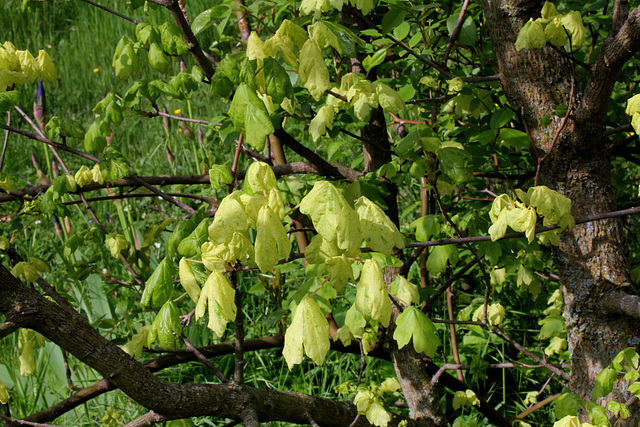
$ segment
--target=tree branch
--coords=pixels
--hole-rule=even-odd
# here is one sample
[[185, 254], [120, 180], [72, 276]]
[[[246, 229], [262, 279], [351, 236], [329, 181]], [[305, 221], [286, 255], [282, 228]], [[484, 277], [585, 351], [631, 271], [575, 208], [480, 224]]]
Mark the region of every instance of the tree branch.
[[19, 129], [9, 125], [0, 125], [0, 128], [25, 136], [28, 138], [42, 142], [54, 148], [71, 153], [84, 158], [91, 161], [95, 163], [100, 163], [99, 159], [93, 156], [83, 152], [75, 149], [66, 145], [54, 142], [46, 138], [42, 137], [30, 132]]
[[[274, 390], [252, 388], [244, 385], [226, 384], [189, 384], [171, 383], [155, 376], [145, 367], [102, 336], [78, 313], [69, 314], [59, 306], [45, 298], [33, 289], [25, 286], [4, 267], [0, 265], [0, 310], [11, 323], [37, 331], [95, 370], [135, 401], [152, 411], [169, 419], [197, 416], [212, 416], [237, 420], [242, 419], [247, 401], [253, 403], [259, 422], [282, 421], [300, 424], [306, 424], [310, 415], [320, 426], [347, 426], [357, 415], [356, 407], [352, 403], [334, 401], [330, 399]], [[396, 426], [403, 418], [393, 414], [391, 425]], [[357, 426], [370, 426], [366, 419], [361, 419]], [[418, 426], [419, 422], [408, 420], [407, 426]]]
[[[152, 186], [160, 186], [180, 184], [181, 185], [194, 185], [209, 184], [210, 180], [208, 175], [162, 175], [158, 176], [153, 176], [137, 177]], [[277, 165], [272, 167], [274, 174], [278, 177], [293, 174], [318, 174], [323, 175], [325, 171], [312, 163], [302, 162], [294, 162], [283, 165]], [[139, 183], [129, 178], [122, 178], [112, 182], [105, 182], [101, 184], [94, 182], [82, 187], [77, 188], [76, 194], [107, 188], [140, 187]], [[20, 200], [28, 196], [32, 197], [45, 192], [50, 187], [47, 185], [40, 185], [18, 190], [15, 190], [10, 193], [0, 193], [0, 203], [18, 200]], [[238, 179], [243, 179], [246, 173], [245, 169], [237, 172]], [[344, 167], [355, 174], [360, 173]]]
[[[636, 7], [630, 13], [628, 18], [616, 33], [614, 37], [607, 38], [600, 50], [600, 55], [591, 68], [590, 77], [586, 87], [580, 107], [576, 109], [576, 128], [583, 128], [586, 132], [593, 133], [592, 125], [602, 123], [611, 94], [622, 66], [640, 50], [640, 7]], [[620, 20], [621, 9], [626, 1], [618, 0], [616, 4], [616, 19]], [[612, 23], [612, 32], [614, 27], [618, 23]], [[601, 129], [596, 130], [600, 133]]]
[[167, 8], [175, 22], [182, 32], [184, 41], [186, 42], [192, 55], [203, 72], [206, 77], [210, 80], [214, 74], [214, 70], [211, 61], [206, 57], [185, 16], [177, 0], [165, 0], [159, 3]]
[[325, 160], [317, 154], [300, 143], [283, 129], [276, 129], [274, 135], [280, 139], [280, 141], [290, 148], [296, 153], [309, 161], [319, 169], [321, 174], [329, 176], [338, 179], [344, 179], [353, 182], [357, 181], [363, 174], [357, 171], [338, 164], [332, 163]]
[[640, 297], [633, 295], [627, 294], [621, 291], [613, 291], [602, 296], [601, 304], [606, 313], [612, 315], [625, 315], [636, 319], [640, 319]]

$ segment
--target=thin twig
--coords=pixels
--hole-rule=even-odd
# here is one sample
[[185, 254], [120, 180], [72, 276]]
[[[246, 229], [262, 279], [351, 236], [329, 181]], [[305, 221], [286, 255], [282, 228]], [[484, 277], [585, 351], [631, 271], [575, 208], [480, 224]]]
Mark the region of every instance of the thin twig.
[[180, 337], [185, 344], [188, 350], [192, 352], [200, 362], [204, 364], [208, 369], [212, 371], [217, 378], [224, 383], [228, 383], [229, 381], [227, 377], [211, 362], [190, 342], [183, 333]]
[[[569, 374], [561, 370], [555, 366], [549, 363], [542, 359], [532, 352], [527, 349], [523, 346], [506, 335], [497, 327], [494, 327], [493, 332], [494, 334], [503, 339], [513, 346], [519, 351], [562, 378], [567, 381], [570, 381], [570, 377]], [[573, 391], [573, 389], [567, 385], [563, 384], [564, 386]]]
[[447, 61], [450, 53], [452, 49], [459, 34], [461, 28], [465, 20], [465, 14], [469, 4], [469, 0], [465, 0], [462, 6], [456, 23], [444, 52], [442, 63], [443, 67], [447, 68]]
[[235, 368], [234, 373], [234, 382], [237, 384], [244, 384], [244, 367], [245, 363], [244, 356], [244, 338], [245, 334], [244, 327], [244, 314], [242, 310], [242, 293], [239, 287], [237, 272], [234, 271], [228, 274], [230, 284], [235, 291], [234, 303], [236, 306], [236, 315], [234, 329], [234, 344], [235, 348], [234, 355], [234, 364]]
[[[7, 128], [5, 135], [5, 136], [1, 154], [0, 155], [0, 169], [1, 171], [3, 166], [6, 150], [8, 144], [8, 140], [10, 132]], [[11, 113], [9, 110], [7, 113], [7, 120], [6, 125], [10, 125], [11, 123]]]
[[176, 205], [190, 214], [196, 213], [194, 209], [166, 193], [162, 191], [150, 184], [146, 182], [141, 178], [135, 175], [130, 175], [129, 178], [135, 182], [151, 191], [151, 192], [164, 199], [170, 203]]
[[11, 132], [19, 134], [28, 138], [42, 142], [54, 148], [71, 153], [91, 161], [95, 163], [100, 163], [99, 159], [93, 156], [68, 146], [58, 143], [52, 141], [44, 137], [39, 136], [33, 133], [16, 128], [9, 125], [0, 125], [0, 127]]
[[11, 423], [15, 423], [36, 427], [64, 427], [50, 424], [45, 424], [32, 422], [24, 420], [17, 419], [0, 414], [0, 419], [2, 419], [6, 421]]
[[133, 23], [133, 24], [138, 25], [140, 22], [137, 20], [124, 15], [109, 8], [94, 2], [90, 0], [80, 0], [86, 3], [108, 12], [114, 15]]
[[[193, 119], [181, 116], [172, 115], [162, 111], [154, 112], [140, 111], [142, 110], [136, 112], [145, 117], [155, 117], [159, 116], [168, 118], [179, 121], [189, 122], [206, 125], [210, 125], [208, 121], [199, 119]], [[215, 125], [220, 125], [219, 123]]]

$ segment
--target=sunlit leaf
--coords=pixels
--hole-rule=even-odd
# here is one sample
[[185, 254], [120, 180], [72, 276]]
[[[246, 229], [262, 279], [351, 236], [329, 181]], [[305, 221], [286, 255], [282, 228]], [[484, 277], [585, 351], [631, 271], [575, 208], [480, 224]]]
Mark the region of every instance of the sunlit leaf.
[[308, 40], [303, 46], [299, 54], [300, 62], [298, 69], [299, 76], [304, 85], [316, 101], [320, 100], [326, 90], [331, 87], [328, 69], [322, 56], [322, 52], [314, 40]]
[[293, 316], [291, 325], [287, 329], [285, 336], [285, 342], [283, 351], [283, 355], [290, 369], [295, 365], [301, 363], [303, 359], [303, 352], [319, 365], [323, 364], [327, 353], [330, 347], [329, 332], [329, 325], [324, 314], [312, 298], [305, 297], [298, 305]]
[[356, 287], [356, 306], [358, 310], [367, 319], [379, 321], [386, 328], [389, 324], [392, 309], [382, 271], [378, 263], [373, 259], [368, 259], [365, 262], [361, 272], [360, 279]]
[[187, 293], [192, 300], [197, 303], [199, 298], [200, 292], [200, 287], [193, 271], [191, 267], [189, 262], [184, 258], [182, 258], [179, 263], [179, 273], [180, 283]]
[[223, 336], [228, 322], [235, 321], [236, 314], [235, 295], [235, 291], [230, 285], [226, 277], [221, 272], [213, 271], [207, 280], [203, 287], [196, 307], [195, 318], [197, 320], [204, 316], [207, 308], [209, 317], [207, 327], [216, 333], [219, 338]]
[[325, 241], [335, 243], [339, 249], [346, 251], [357, 251], [363, 238], [357, 214], [345, 199], [341, 192], [328, 181], [319, 181], [314, 184], [313, 189], [304, 197], [300, 204], [300, 211], [310, 216], [316, 229]]
[[287, 259], [291, 251], [292, 245], [287, 235], [287, 231], [276, 214], [268, 206], [264, 206], [259, 212], [256, 226], [257, 232], [255, 243], [255, 262], [263, 273], [270, 271], [272, 267], [278, 263], [279, 258]]
[[122, 350], [131, 356], [135, 358], [139, 357], [142, 353], [144, 347], [148, 345], [148, 335], [152, 325], [147, 325], [140, 328], [127, 343], [122, 346]]
[[362, 195], [355, 203], [356, 211], [358, 215], [365, 239], [369, 244], [370, 248], [376, 252], [380, 252], [386, 255], [391, 255], [393, 248], [404, 249], [404, 240], [402, 235], [396, 226], [380, 207]]
[[411, 306], [404, 309], [396, 321], [396, 327], [393, 337], [397, 342], [400, 349], [412, 340], [414, 348], [418, 353], [424, 352], [428, 357], [434, 357], [437, 349], [440, 345], [440, 341], [437, 334], [435, 327], [431, 321], [420, 309], [415, 306]]

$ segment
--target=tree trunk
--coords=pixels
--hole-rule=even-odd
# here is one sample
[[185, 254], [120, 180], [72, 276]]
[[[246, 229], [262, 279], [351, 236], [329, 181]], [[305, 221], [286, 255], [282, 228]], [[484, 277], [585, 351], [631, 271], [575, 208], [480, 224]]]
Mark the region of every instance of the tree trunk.
[[[608, 60], [605, 53], [591, 66], [588, 83], [576, 82], [570, 115], [562, 129], [563, 118], [556, 117], [549, 126], [542, 128], [539, 123], [545, 114], [552, 116], [558, 105], [570, 105], [574, 67], [570, 60], [548, 45], [541, 49], [516, 51], [515, 42], [518, 31], [529, 19], [539, 17], [543, 1], [483, 1], [486, 20], [499, 64], [502, 86], [511, 105], [519, 109], [536, 154], [540, 158], [550, 153], [541, 166], [540, 184], [549, 186], [572, 200], [573, 215], [579, 217], [616, 210], [612, 185], [611, 158], [604, 132], [603, 115], [621, 64]], [[640, 328], [637, 321], [621, 315], [606, 315], [602, 302], [614, 294], [623, 295], [632, 291], [627, 285], [631, 283], [625, 259], [620, 220], [610, 219], [576, 226], [573, 230], [562, 233], [560, 245], [554, 252], [562, 282], [569, 349], [571, 353], [571, 389], [585, 400], [590, 400], [596, 375], [624, 348], [638, 345]], [[607, 401], [613, 398], [624, 403], [629, 396], [624, 392], [625, 385], [619, 384]], [[638, 425], [640, 412], [635, 404], [625, 425]], [[612, 34], [601, 49], [605, 52], [621, 38], [619, 34]]]

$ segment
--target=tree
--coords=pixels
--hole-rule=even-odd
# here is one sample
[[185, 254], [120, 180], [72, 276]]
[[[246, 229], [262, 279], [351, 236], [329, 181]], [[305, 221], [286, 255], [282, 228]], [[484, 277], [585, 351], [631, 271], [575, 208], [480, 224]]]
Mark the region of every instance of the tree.
[[[7, 255], [0, 271], [0, 337], [18, 342], [22, 375], [34, 372], [34, 349], [47, 338], [104, 379], [43, 410], [24, 417], [27, 422], [49, 422], [105, 392], [119, 389], [149, 412], [130, 422], [131, 427], [206, 415], [252, 426], [271, 421], [318, 425], [474, 425], [475, 413], [496, 425], [528, 425], [521, 419], [556, 398], [555, 413], [539, 411], [535, 422], [563, 425], [638, 425], [638, 301], [632, 279], [638, 251], [633, 222], [623, 219], [638, 211], [629, 195], [637, 184], [635, 134], [640, 105], [635, 97], [635, 54], [640, 47], [639, 10], [625, 1], [557, 4], [514, 0], [440, 3], [351, 1], [286, 3], [227, 1], [191, 17], [190, 4], [173, 0], [130, 1], [129, 11], [102, 10], [132, 23], [115, 48], [112, 64], [116, 77], [127, 83], [98, 101], [89, 125], [65, 116], [45, 118], [41, 82], [32, 123], [20, 108], [19, 90], [30, 82], [57, 80], [53, 63], [44, 50], [35, 58], [14, 39], [0, 48], [0, 108], [7, 113], [5, 144], [19, 135], [49, 148], [56, 160], [30, 170], [42, 185], [14, 187], [18, 170], [5, 163], [0, 198], [7, 220], [0, 245]], [[251, 386], [245, 382], [249, 352], [280, 347], [287, 367], [322, 365], [330, 352], [355, 353], [391, 361], [396, 374], [376, 382], [361, 375], [335, 388], [352, 402]], [[163, 117], [170, 175], [140, 176], [152, 166], [136, 161], [135, 146], [126, 143], [127, 122]], [[167, 381], [154, 373], [192, 361], [201, 362], [213, 383]], [[52, 252], [35, 255], [28, 245], [36, 239], [29, 217], [53, 224], [60, 237]], [[96, 318], [79, 293], [85, 284], [119, 307], [111, 323]], [[552, 395], [524, 411], [518, 407], [529, 389], [515, 390], [506, 383], [534, 369], [530, 382]], [[265, 300], [273, 323], [270, 329], [247, 325], [254, 294]], [[158, 197], [156, 211], [146, 217], [123, 210], [123, 200]], [[191, 105], [200, 97], [226, 100], [216, 117], [205, 121]], [[202, 126], [193, 150], [172, 141], [171, 120], [185, 137], [196, 138], [191, 126]], [[0, 384], [7, 425], [21, 425], [11, 415], [11, 392]], [[156, 9], [161, 22], [134, 19], [143, 7]], [[180, 101], [189, 106], [189, 118], [162, 107]], [[214, 357], [232, 353], [233, 367], [221, 368]], [[120, 223], [102, 223], [102, 210]], [[113, 212], [100, 203], [104, 199], [114, 201]], [[404, 404], [391, 409], [388, 396]], [[492, 369], [508, 369], [499, 380]], [[25, 154], [13, 148], [8, 159]], [[75, 231], [62, 227], [70, 217]], [[58, 165], [65, 172], [51, 181]], [[501, 386], [500, 399], [491, 392]]]

